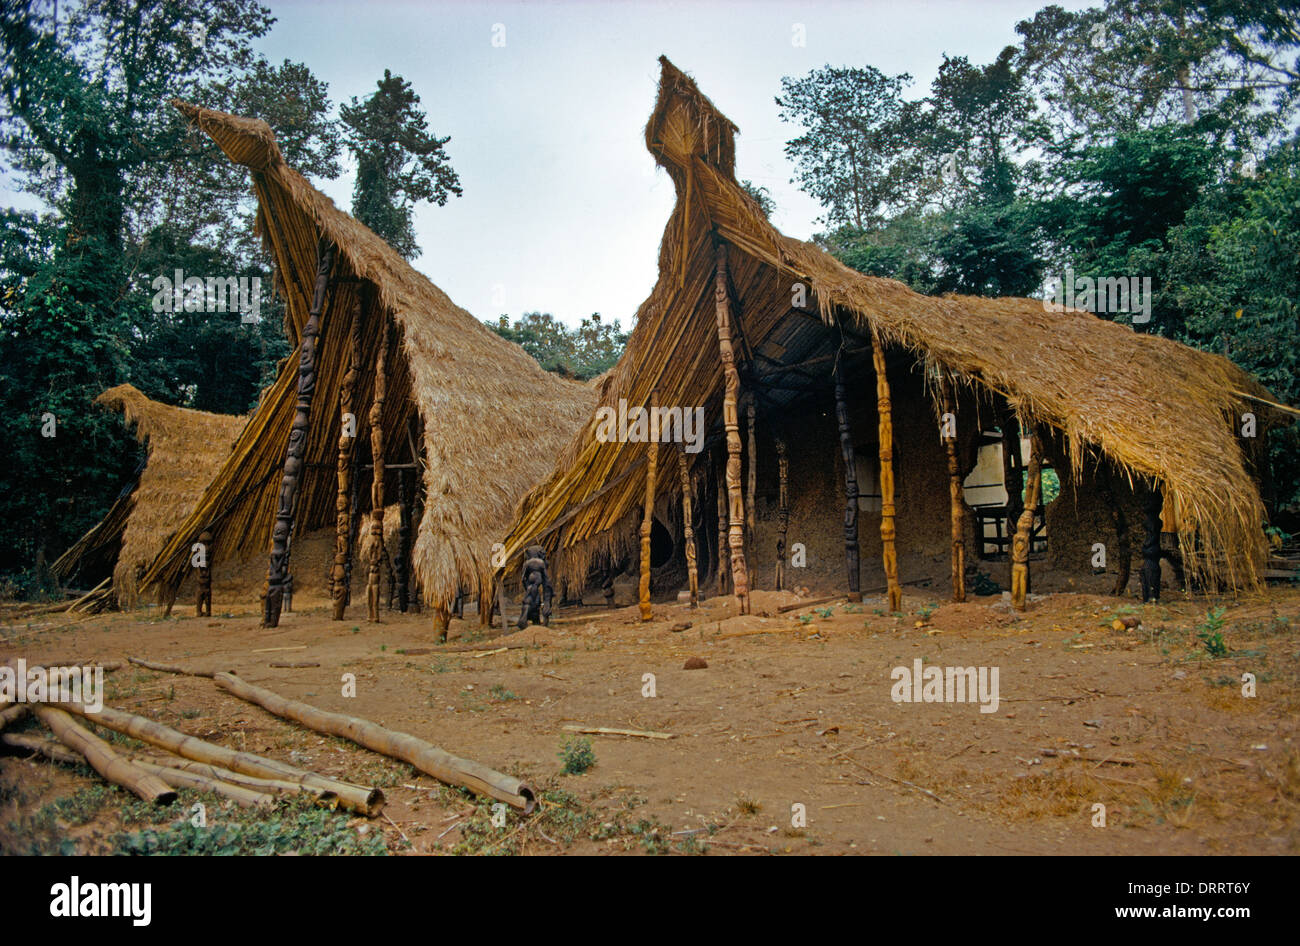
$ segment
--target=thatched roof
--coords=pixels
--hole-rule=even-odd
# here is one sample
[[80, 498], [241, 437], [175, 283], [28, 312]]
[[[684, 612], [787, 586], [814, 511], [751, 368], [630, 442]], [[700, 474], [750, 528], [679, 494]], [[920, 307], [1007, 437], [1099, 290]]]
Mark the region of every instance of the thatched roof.
[[[1023, 414], [1062, 433], [1073, 465], [1102, 453], [1132, 476], [1159, 483], [1184, 512], [1184, 549], [1193, 572], [1233, 588], [1258, 586], [1264, 559], [1263, 508], [1236, 433], [1242, 411], [1262, 412], [1267, 391], [1228, 360], [1079, 311], [1047, 312], [1039, 299], [926, 297], [899, 282], [853, 272], [819, 247], [779, 234], [735, 180], [735, 128], [681, 71], [663, 57], [659, 96], [646, 130], [646, 146], [674, 181], [678, 198], [661, 242], [658, 283], [640, 308], [625, 354], [602, 386], [600, 406], [646, 405], [652, 388], [659, 388], [659, 404], [705, 405], [710, 425], [717, 427], [723, 383], [716, 333], [713, 279], [716, 241], [727, 243], [740, 360], [789, 322], [810, 318], [869, 339], [876, 333], [896, 352], [902, 351], [980, 392], [1002, 394]], [[552, 475], [522, 501], [506, 544], [509, 557], [543, 536], [564, 575], [577, 578], [594, 558], [625, 554], [643, 497], [646, 444], [598, 442], [595, 413], [560, 458]], [[791, 308], [795, 283], [808, 287], [807, 312]], [[676, 493], [676, 477], [660, 477], [662, 495]]]
[[213, 139], [230, 159], [249, 168], [258, 204], [257, 226], [274, 257], [278, 287], [287, 301], [286, 334], [295, 348], [260, 401], [226, 465], [215, 476], [193, 512], [148, 571], [146, 582], [174, 588], [185, 575], [188, 544], [205, 526], [213, 525], [216, 558], [267, 554], [297, 390], [300, 335], [309, 315], [319, 238], [324, 235], [338, 250], [317, 346], [317, 378], [303, 474], [296, 503], [295, 534], [334, 524], [340, 383], [348, 361], [351, 310], [359, 296], [363, 312], [360, 377], [353, 395], [361, 444], [373, 391], [373, 368], [380, 344], [386, 345], [388, 369], [384, 419], [386, 463], [411, 462], [410, 443], [422, 429], [423, 479], [427, 494], [413, 553], [414, 570], [429, 601], [449, 602], [459, 587], [476, 592], [491, 573], [492, 546], [503, 534], [519, 497], [549, 471], [555, 455], [590, 412], [594, 394], [590, 388], [547, 373], [519, 347], [493, 333], [415, 270], [372, 231], [339, 209], [297, 172], [286, 166], [267, 123], [177, 102], [176, 107]]
[[119, 605], [128, 609], [138, 600], [137, 575], [152, 562], [201, 497], [204, 490], [230, 454], [232, 444], [247, 420], [246, 416], [222, 415], [168, 405], [149, 398], [128, 383], [101, 392], [95, 403], [123, 413], [126, 424], [134, 425], [137, 439], [146, 446], [147, 459], [133, 488], [124, 491], [105, 518], [65, 553], [53, 567], [56, 574], [66, 577], [101, 550], [117, 554], [112, 586]]

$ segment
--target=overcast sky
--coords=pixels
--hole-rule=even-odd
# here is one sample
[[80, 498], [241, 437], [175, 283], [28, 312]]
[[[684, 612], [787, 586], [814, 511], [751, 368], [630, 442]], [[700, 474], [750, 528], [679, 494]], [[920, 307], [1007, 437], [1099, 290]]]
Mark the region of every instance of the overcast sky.
[[[655, 281], [658, 245], [674, 199], [671, 182], [644, 148], [643, 129], [655, 99], [659, 54], [667, 54], [738, 125], [737, 176], [769, 188], [777, 207], [773, 222], [786, 233], [807, 240], [816, 230], [820, 207], [789, 182], [793, 172], [782, 145], [798, 131], [779, 120], [775, 103], [782, 76], [799, 76], [824, 65], [872, 65], [888, 74], [911, 73], [911, 96], [924, 96], [945, 52], [984, 65], [1015, 39], [1014, 25], [1046, 4], [1046, 0], [860, 0], [856, 2], [596, 2], [592, 0], [533, 2], [270, 0], [278, 22], [258, 46], [272, 61], [301, 60], [328, 84], [333, 104], [370, 93], [386, 67], [409, 81], [420, 96], [434, 133], [452, 138], [447, 148], [465, 196], [417, 210], [416, 232], [423, 253], [413, 264], [479, 319], [541, 309], [571, 324], [596, 311], [627, 326]], [[353, 179], [350, 167], [342, 178], [317, 183], [342, 209], [350, 209]], [[807, 44], [793, 43], [797, 23]]]

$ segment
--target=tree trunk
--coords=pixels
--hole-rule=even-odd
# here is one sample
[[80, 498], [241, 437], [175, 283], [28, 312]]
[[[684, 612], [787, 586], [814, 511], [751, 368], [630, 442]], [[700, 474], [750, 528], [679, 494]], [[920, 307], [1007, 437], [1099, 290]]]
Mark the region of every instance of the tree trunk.
[[733, 589], [741, 614], [748, 614], [750, 610], [748, 573], [744, 549], [744, 534], [745, 512], [741, 481], [741, 440], [739, 431], [738, 400], [740, 383], [732, 344], [726, 244], [719, 243], [716, 250], [715, 287], [715, 304], [720, 354], [725, 381], [723, 413], [727, 447], [727, 459], [725, 472], [728, 500], [728, 540]]
[[359, 425], [355, 414], [353, 396], [360, 364], [360, 346], [361, 296], [358, 290], [351, 313], [349, 364], [341, 380], [340, 395], [340, 434], [338, 443], [335, 554], [332, 575], [332, 620], [343, 620], [350, 596], [351, 562], [352, 556], [354, 447]]
[[1027, 469], [1024, 507], [1019, 518], [1012, 546], [1011, 594], [1013, 608], [1021, 611], [1026, 610], [1030, 579], [1028, 560], [1032, 536], [1032, 528], [1040, 497], [1041, 483], [1041, 443], [1035, 426], [1030, 424], [1030, 456]]
[[335, 246], [322, 236], [317, 246], [317, 270], [310, 313], [301, 335], [297, 403], [286, 452], [272, 540], [267, 588], [262, 627], [277, 628], [283, 603], [289, 571], [289, 544], [297, 495], [307, 447], [313, 398], [317, 378], [316, 345], [335, 254]]
[[893, 466], [893, 434], [891, 396], [887, 373], [887, 366], [881, 337], [873, 332], [873, 362], [877, 383], [878, 432], [880, 471], [882, 559], [886, 578], [889, 609], [893, 613], [901, 610], [901, 587], [898, 580], [898, 570], [895, 540], [895, 486]]

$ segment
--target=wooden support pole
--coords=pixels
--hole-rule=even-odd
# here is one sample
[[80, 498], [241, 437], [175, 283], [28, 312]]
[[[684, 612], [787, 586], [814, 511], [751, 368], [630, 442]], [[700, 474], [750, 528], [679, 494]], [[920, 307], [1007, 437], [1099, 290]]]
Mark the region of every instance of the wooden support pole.
[[843, 521], [843, 532], [848, 588], [848, 600], [861, 602], [860, 559], [858, 529], [858, 501], [859, 489], [856, 476], [856, 462], [849, 422], [846, 387], [843, 366], [837, 363], [835, 368], [834, 397], [842, 459], [845, 467], [845, 503]]
[[785, 565], [786, 545], [789, 521], [788, 488], [788, 472], [789, 466], [785, 441], [779, 438], [775, 441], [778, 460], [779, 490], [779, 514], [775, 582], [776, 591], [783, 590], [785, 586]]
[[286, 452], [273, 532], [262, 627], [277, 628], [285, 594], [288, 577], [290, 534], [292, 530], [294, 511], [308, 440], [313, 397], [317, 379], [316, 345], [335, 255], [335, 247], [322, 234], [317, 246], [317, 268], [311, 308], [301, 336], [297, 401]]
[[728, 541], [733, 589], [741, 615], [750, 613], [749, 582], [744, 549], [744, 534], [745, 512], [741, 480], [741, 439], [739, 429], [738, 402], [740, 384], [732, 342], [726, 244], [719, 242], [715, 254], [715, 306], [719, 347], [725, 382], [723, 413], [727, 447], [727, 456], [725, 476], [728, 499]]
[[717, 566], [718, 596], [724, 596], [728, 593], [730, 568], [727, 547], [727, 507], [725, 477], [725, 460], [721, 460], [717, 468], [716, 488], [717, 524]]
[[[641, 621], [648, 622], [653, 618], [650, 596], [651, 544], [659, 446], [657, 438], [652, 436], [647, 446], [648, 457], [645, 487], [643, 517], [640, 530], [640, 568], [638, 601]], [[656, 417], [658, 390], [651, 390], [649, 406], [650, 417]]]
[[941, 411], [940, 428], [947, 455], [950, 491], [951, 565], [952, 600], [957, 603], [966, 601], [965, 580], [965, 506], [960, 462], [958, 455], [955, 405], [950, 378], [939, 381], [940, 407]]
[[[753, 396], [747, 404], [747, 475], [745, 512], [746, 516], [746, 541], [747, 557], [754, 552], [756, 539], [756, 518], [755, 508], [756, 496], [757, 450], [755, 426], [756, 418], [756, 410]], [[756, 570], [749, 575], [750, 588], [751, 592], [756, 586]]]
[[890, 388], [887, 376], [887, 366], [882, 341], [879, 335], [873, 331], [873, 363], [876, 374], [880, 473], [882, 558], [887, 584], [889, 611], [896, 612], [901, 610], [901, 587], [898, 580], [895, 516], [895, 484], [893, 466], [893, 432]]
[[1143, 603], [1159, 602], [1161, 589], [1161, 515], [1163, 507], [1163, 500], [1161, 490], [1154, 486], [1143, 496], [1142, 505], [1144, 528], [1143, 540], [1141, 550], [1142, 563], [1139, 575]]
[[213, 555], [213, 536], [210, 528], [205, 528], [199, 538], [202, 554], [201, 563], [197, 570], [196, 617], [212, 616], [212, 577]]
[[682, 494], [682, 508], [686, 562], [691, 608], [697, 608], [699, 603], [698, 563], [693, 522], [693, 489], [684, 446], [680, 445], [677, 455]]
[[397, 608], [400, 613], [407, 613], [408, 607], [411, 532], [411, 500], [408, 479], [409, 471], [403, 470], [397, 473], [399, 517], [396, 554], [393, 563], [395, 575]]
[[332, 620], [343, 620], [350, 595], [354, 494], [354, 448], [358, 426], [353, 401], [354, 391], [360, 365], [360, 340], [361, 298], [359, 290], [353, 301], [349, 339], [349, 363], [341, 380], [340, 391], [340, 432], [338, 441], [335, 556], [331, 574]]
[[1030, 578], [1028, 560], [1032, 534], [1032, 528], [1040, 497], [1041, 479], [1041, 444], [1036, 428], [1030, 424], [1030, 455], [1027, 468], [1024, 502], [1012, 544], [1011, 594], [1013, 608], [1022, 611], [1026, 609]]
[[1002, 433], [1002, 453], [1004, 486], [1007, 496], [1005, 523], [1005, 532], [1008, 539], [1013, 538], [1023, 506], [1024, 472], [1021, 460], [1021, 440], [1019, 424], [1013, 409], [1007, 403], [999, 418], [999, 426]]
[[383, 530], [384, 508], [384, 443], [383, 416], [386, 391], [386, 361], [388, 334], [387, 313], [380, 315], [380, 326], [378, 334], [378, 352], [375, 366], [374, 389], [369, 416], [372, 463], [371, 508], [371, 525], [367, 553], [368, 568], [367, 589], [368, 621], [375, 623], [380, 622], [380, 573], [386, 550]]

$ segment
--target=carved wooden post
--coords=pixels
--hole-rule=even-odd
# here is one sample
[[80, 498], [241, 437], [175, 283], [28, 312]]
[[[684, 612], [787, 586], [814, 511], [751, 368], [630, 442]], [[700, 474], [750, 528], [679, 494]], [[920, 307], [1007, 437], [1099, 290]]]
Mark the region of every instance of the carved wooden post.
[[718, 516], [717, 541], [717, 575], [719, 596], [725, 596], [728, 592], [728, 580], [730, 572], [727, 544], [727, 510], [724, 459], [718, 464], [716, 486], [716, 501]]
[[739, 431], [738, 398], [740, 385], [731, 338], [730, 309], [726, 244], [719, 243], [716, 249], [715, 286], [715, 305], [719, 346], [725, 381], [723, 413], [727, 447], [726, 478], [728, 501], [728, 540], [733, 587], [741, 615], [750, 612], [749, 583], [744, 548], [744, 531], [745, 513], [741, 482], [741, 439]]
[[856, 464], [849, 423], [846, 388], [842, 366], [837, 365], [835, 371], [834, 396], [842, 458], [845, 466], [845, 500], [843, 527], [848, 587], [848, 597], [850, 601], [861, 601], [859, 540], [858, 533], [858, 499], [859, 491], [856, 475]]
[[[746, 544], [747, 554], [754, 551], [756, 539], [755, 502], [756, 490], [757, 452], [755, 430], [756, 410], [752, 396], [747, 406], [747, 461], [746, 512]], [[755, 587], [756, 571], [750, 574], [750, 591]]]
[[196, 617], [210, 617], [212, 612], [212, 578], [213, 554], [213, 536], [209, 528], [205, 528], [201, 534], [198, 541], [202, 547], [202, 564], [198, 567], [196, 605]]
[[1021, 465], [1021, 440], [1018, 420], [1012, 408], [1006, 404], [999, 420], [999, 425], [1002, 432], [1002, 452], [1004, 484], [1007, 495], [1005, 526], [1006, 535], [1008, 539], [1013, 537], [1023, 506], [1022, 492], [1024, 487], [1023, 472]]
[[776, 590], [784, 590], [786, 544], [789, 520], [788, 493], [788, 461], [786, 444], [783, 439], [776, 439], [776, 446], [778, 461], [779, 487], [779, 517], [775, 582]]
[[939, 386], [941, 417], [941, 436], [944, 442], [947, 455], [950, 491], [952, 596], [954, 602], [962, 602], [966, 600], [965, 584], [964, 501], [961, 468], [958, 455], [955, 406], [949, 379], [940, 379]]
[[883, 565], [886, 577], [889, 608], [891, 612], [901, 611], [901, 587], [898, 580], [895, 519], [895, 486], [893, 466], [893, 434], [891, 398], [883, 343], [878, 333], [873, 332], [873, 362], [877, 383], [877, 396], [881, 502], [881, 528]]
[[353, 474], [353, 454], [358, 425], [354, 411], [353, 396], [360, 360], [361, 293], [358, 289], [352, 308], [351, 318], [349, 364], [341, 380], [340, 393], [340, 434], [338, 443], [335, 556], [331, 576], [332, 582], [333, 620], [343, 620], [350, 595], [352, 546]]
[[293, 522], [294, 508], [305, 457], [316, 378], [316, 344], [335, 253], [335, 247], [322, 236], [317, 246], [317, 269], [311, 308], [301, 336], [297, 403], [287, 446], [272, 538], [267, 589], [262, 627], [277, 627], [280, 616], [288, 572], [289, 538]]
[[398, 470], [397, 482], [398, 491], [399, 519], [397, 553], [394, 562], [396, 603], [398, 611], [405, 614], [408, 609], [411, 524], [411, 512], [410, 493], [406, 469]]
[[1026, 609], [1029, 586], [1029, 571], [1028, 560], [1032, 534], [1032, 527], [1040, 497], [1041, 475], [1041, 445], [1036, 428], [1030, 424], [1030, 453], [1025, 484], [1025, 496], [1012, 546], [1011, 595], [1013, 608], [1022, 611]]
[[382, 563], [386, 552], [383, 529], [384, 509], [384, 432], [382, 424], [384, 403], [386, 392], [386, 355], [388, 335], [387, 314], [380, 315], [378, 338], [379, 347], [375, 368], [374, 391], [369, 417], [372, 461], [371, 508], [371, 529], [368, 541], [368, 553], [367, 605], [369, 622], [380, 622], [380, 576]]
[[1139, 575], [1143, 603], [1159, 601], [1161, 589], [1161, 515], [1163, 507], [1162, 494], [1160, 488], [1151, 488], [1142, 499], [1142, 506], [1144, 521], [1144, 534], [1141, 549], [1142, 563]]
[[[641, 620], [648, 623], [653, 617], [650, 597], [651, 541], [659, 443], [657, 437], [651, 437], [648, 445], [648, 458], [645, 489], [643, 518], [640, 530], [640, 558], [639, 607]], [[657, 409], [657, 390], [652, 390], [649, 405], [650, 416], [654, 419]], [[652, 420], [651, 426], [653, 430], [657, 424]]]
[[682, 509], [684, 528], [684, 540], [691, 608], [697, 608], [699, 601], [698, 573], [697, 554], [693, 524], [693, 489], [685, 452], [685, 447], [680, 446], [677, 454], [682, 493]]

